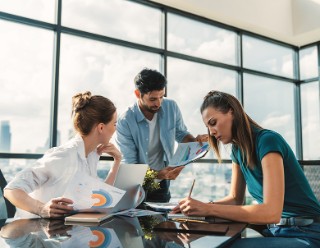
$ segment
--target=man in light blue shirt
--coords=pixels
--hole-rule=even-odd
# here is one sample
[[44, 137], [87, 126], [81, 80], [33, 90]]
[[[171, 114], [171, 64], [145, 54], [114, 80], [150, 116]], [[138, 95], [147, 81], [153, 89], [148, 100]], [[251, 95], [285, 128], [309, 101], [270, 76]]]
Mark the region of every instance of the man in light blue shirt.
[[137, 98], [137, 102], [126, 110], [119, 118], [117, 124], [117, 136], [116, 141], [123, 155], [123, 163], [140, 163], [149, 164], [151, 169], [158, 171], [158, 179], [163, 180], [159, 183], [161, 188], [148, 194], [147, 201], [160, 202], [168, 202], [170, 199], [169, 184], [169, 180], [174, 180], [179, 174], [184, 166], [176, 167], [166, 167], [174, 152], [175, 141], [181, 143], [199, 141], [207, 141], [208, 135], [206, 134], [195, 137], [189, 133], [183, 119], [179, 108], [175, 101], [165, 98], [165, 89], [167, 82], [166, 78], [162, 74], [157, 71], [149, 69], [144, 69], [134, 78], [136, 88], [135, 93]]

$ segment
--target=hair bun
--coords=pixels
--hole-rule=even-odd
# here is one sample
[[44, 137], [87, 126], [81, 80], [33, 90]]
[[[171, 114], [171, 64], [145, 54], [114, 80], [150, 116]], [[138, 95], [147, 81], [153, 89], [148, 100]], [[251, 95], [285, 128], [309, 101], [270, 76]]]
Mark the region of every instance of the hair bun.
[[72, 101], [73, 109], [73, 113], [75, 113], [79, 111], [84, 108], [90, 103], [91, 97], [92, 96], [90, 91], [87, 91], [83, 93], [79, 93], [74, 96], [73, 95]]

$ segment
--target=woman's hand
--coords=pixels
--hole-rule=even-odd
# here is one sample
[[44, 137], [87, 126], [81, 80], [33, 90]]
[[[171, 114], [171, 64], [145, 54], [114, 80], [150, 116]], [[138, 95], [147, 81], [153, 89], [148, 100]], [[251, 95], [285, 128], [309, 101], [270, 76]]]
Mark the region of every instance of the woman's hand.
[[97, 152], [100, 156], [102, 153], [106, 153], [113, 157], [115, 161], [121, 161], [122, 157], [121, 153], [120, 152], [113, 143], [109, 143], [105, 145], [104, 144], [100, 144], [97, 148]]
[[56, 198], [54, 198], [45, 204], [39, 204], [38, 209], [38, 215], [43, 218], [58, 218], [63, 217], [73, 211], [73, 207], [69, 205], [74, 203], [71, 199], [60, 197]]
[[196, 216], [206, 216], [208, 212], [207, 210], [212, 204], [202, 202], [189, 197], [188, 197], [186, 198], [185, 198], [180, 201], [178, 206], [173, 209], [174, 213], [178, 213], [180, 209], [180, 211], [185, 215]]

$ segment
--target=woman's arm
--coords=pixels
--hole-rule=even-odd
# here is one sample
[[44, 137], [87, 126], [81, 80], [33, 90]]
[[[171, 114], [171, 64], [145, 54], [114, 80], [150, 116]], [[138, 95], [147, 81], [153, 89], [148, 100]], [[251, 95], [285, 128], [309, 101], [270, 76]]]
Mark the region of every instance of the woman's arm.
[[119, 168], [121, 162], [122, 156], [120, 152], [116, 147], [114, 144], [110, 143], [106, 145], [101, 145], [97, 147], [97, 152], [100, 156], [102, 153], [106, 153], [113, 157], [114, 161], [113, 165], [110, 169], [108, 174], [105, 180], [105, 183], [112, 185], [114, 184]]
[[[280, 154], [276, 153], [269, 153], [262, 159], [263, 181], [263, 196], [264, 200], [262, 204], [237, 206], [233, 205], [209, 204], [200, 202], [191, 198], [186, 198], [180, 202], [180, 210], [187, 215], [213, 216], [243, 222], [259, 224], [263, 224], [278, 223], [281, 217], [283, 207], [284, 195], [284, 177], [283, 160]], [[227, 199], [236, 199], [229, 195]]]
[[47, 218], [60, 217], [70, 213], [73, 209], [73, 206], [67, 206], [73, 203], [73, 201], [69, 199], [60, 197], [51, 199], [48, 203], [43, 203], [31, 197], [24, 191], [20, 189], [4, 189], [4, 196], [14, 205], [18, 208], [22, 209], [29, 212], [41, 216], [39, 217]]

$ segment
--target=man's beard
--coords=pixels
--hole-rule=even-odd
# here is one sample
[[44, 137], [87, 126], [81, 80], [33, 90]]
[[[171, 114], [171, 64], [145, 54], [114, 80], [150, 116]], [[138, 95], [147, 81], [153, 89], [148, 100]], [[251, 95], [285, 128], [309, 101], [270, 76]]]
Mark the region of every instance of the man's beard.
[[160, 109], [162, 107], [160, 107], [157, 109], [150, 108], [150, 107], [144, 104], [142, 104], [142, 105], [144, 109], [145, 110], [153, 114], [157, 113]]

